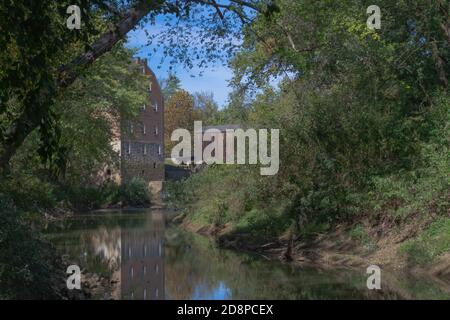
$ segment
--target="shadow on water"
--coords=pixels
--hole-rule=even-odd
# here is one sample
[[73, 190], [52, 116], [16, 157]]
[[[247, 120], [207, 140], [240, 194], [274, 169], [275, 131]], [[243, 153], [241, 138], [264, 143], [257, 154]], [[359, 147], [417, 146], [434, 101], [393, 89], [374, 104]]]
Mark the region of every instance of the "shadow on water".
[[300, 268], [266, 260], [259, 256], [222, 249], [206, 238], [198, 235], [186, 232], [176, 227], [165, 228], [165, 212], [161, 210], [127, 212], [113, 211], [106, 213], [77, 216], [66, 221], [53, 223], [47, 228], [47, 237], [51, 240], [70, 263], [79, 265], [82, 270], [95, 274], [105, 280], [108, 293], [93, 298], [138, 299], [400, 299], [450, 299], [449, 292], [428, 281], [390, 274], [382, 275], [382, 290], [368, 290], [366, 286], [367, 276], [364, 271], [358, 272], [342, 269], [325, 271], [315, 268]]

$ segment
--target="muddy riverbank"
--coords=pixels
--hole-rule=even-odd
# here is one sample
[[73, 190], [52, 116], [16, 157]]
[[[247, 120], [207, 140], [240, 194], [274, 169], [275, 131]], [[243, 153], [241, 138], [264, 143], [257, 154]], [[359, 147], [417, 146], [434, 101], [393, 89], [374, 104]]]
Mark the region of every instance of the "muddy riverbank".
[[[332, 232], [321, 234], [307, 240], [299, 238], [295, 239], [288, 235], [280, 237], [259, 237], [249, 234], [235, 232], [230, 224], [220, 227], [212, 225], [200, 225], [184, 219], [184, 215], [180, 215], [172, 221], [185, 229], [205, 236], [216, 242], [220, 247], [230, 249], [256, 253], [266, 259], [279, 261], [283, 263], [300, 267], [313, 267], [325, 270], [337, 268], [346, 268], [358, 271], [364, 270], [370, 265], [377, 265], [388, 273], [402, 273], [428, 280], [438, 284], [444, 291], [450, 293], [450, 254], [445, 254], [426, 266], [412, 265], [404, 254], [399, 253], [401, 245], [413, 235], [417, 233], [416, 226], [407, 226], [399, 230], [391, 230], [378, 237], [370, 247], [362, 244], [349, 236], [349, 230], [351, 226], [339, 226]], [[376, 231], [368, 229], [368, 233]], [[391, 278], [390, 283], [396, 282]]]

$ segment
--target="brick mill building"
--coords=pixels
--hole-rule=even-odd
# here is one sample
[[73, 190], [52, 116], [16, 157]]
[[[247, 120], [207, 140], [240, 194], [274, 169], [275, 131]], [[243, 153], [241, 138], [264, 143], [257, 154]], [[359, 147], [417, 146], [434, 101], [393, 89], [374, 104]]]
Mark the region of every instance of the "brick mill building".
[[148, 94], [147, 102], [141, 107], [137, 118], [129, 121], [120, 120], [120, 133], [116, 135], [113, 144], [114, 149], [119, 152], [120, 158], [120, 173], [116, 172], [112, 174], [109, 169], [107, 175], [112, 179], [120, 183], [126, 183], [130, 181], [134, 178], [140, 178], [149, 184], [153, 192], [157, 193], [161, 191], [163, 181], [165, 176], [164, 167], [164, 101], [161, 89], [154, 73], [147, 65], [147, 59], [142, 59], [138, 58], [136, 63], [140, 65], [142, 72], [148, 77], [147, 96]]

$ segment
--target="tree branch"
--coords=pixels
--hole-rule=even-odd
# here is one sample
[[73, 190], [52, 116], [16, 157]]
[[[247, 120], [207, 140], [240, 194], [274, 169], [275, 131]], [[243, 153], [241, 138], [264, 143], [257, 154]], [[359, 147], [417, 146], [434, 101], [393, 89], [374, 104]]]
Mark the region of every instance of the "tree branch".
[[63, 88], [68, 86], [76, 80], [77, 76], [77, 69], [85, 67], [90, 64], [106, 52], [110, 51], [117, 42], [125, 37], [125, 35], [137, 25], [141, 19], [147, 15], [151, 10], [155, 8], [151, 3], [151, 1], [142, 0], [133, 8], [111, 29], [102, 35], [91, 45], [91, 49], [82, 54], [73, 60], [68, 64], [61, 67], [60, 66], [58, 78], [58, 85]]
[[[116, 43], [125, 37], [126, 34], [131, 30], [152, 10], [164, 7], [168, 3], [163, 1], [139, 0], [136, 5], [123, 15], [113, 28], [103, 34], [91, 45], [89, 50], [80, 55], [69, 63], [60, 67], [57, 76], [56, 91], [43, 84], [24, 99], [24, 106], [22, 111], [18, 117], [11, 122], [2, 138], [0, 146], [0, 174], [5, 173], [11, 158], [29, 134], [40, 125], [41, 122], [48, 114], [54, 98], [59, 90], [67, 87], [75, 81], [79, 74], [79, 70], [85, 68], [105, 53], [111, 50]], [[229, 0], [232, 2], [259, 11], [259, 8], [251, 2], [238, 0]], [[208, 4], [217, 8], [221, 5], [209, 2]], [[199, 0], [192, 0], [199, 3]]]

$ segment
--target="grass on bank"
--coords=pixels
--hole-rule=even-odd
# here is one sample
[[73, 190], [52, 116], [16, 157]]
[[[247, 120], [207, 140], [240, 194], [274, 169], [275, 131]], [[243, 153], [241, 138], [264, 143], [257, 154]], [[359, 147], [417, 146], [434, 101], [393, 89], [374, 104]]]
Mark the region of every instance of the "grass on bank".
[[399, 252], [406, 255], [409, 263], [413, 265], [426, 265], [433, 262], [441, 255], [450, 251], [450, 218], [444, 217], [440, 217], [429, 225], [417, 238], [409, 240], [401, 245], [399, 249]]

